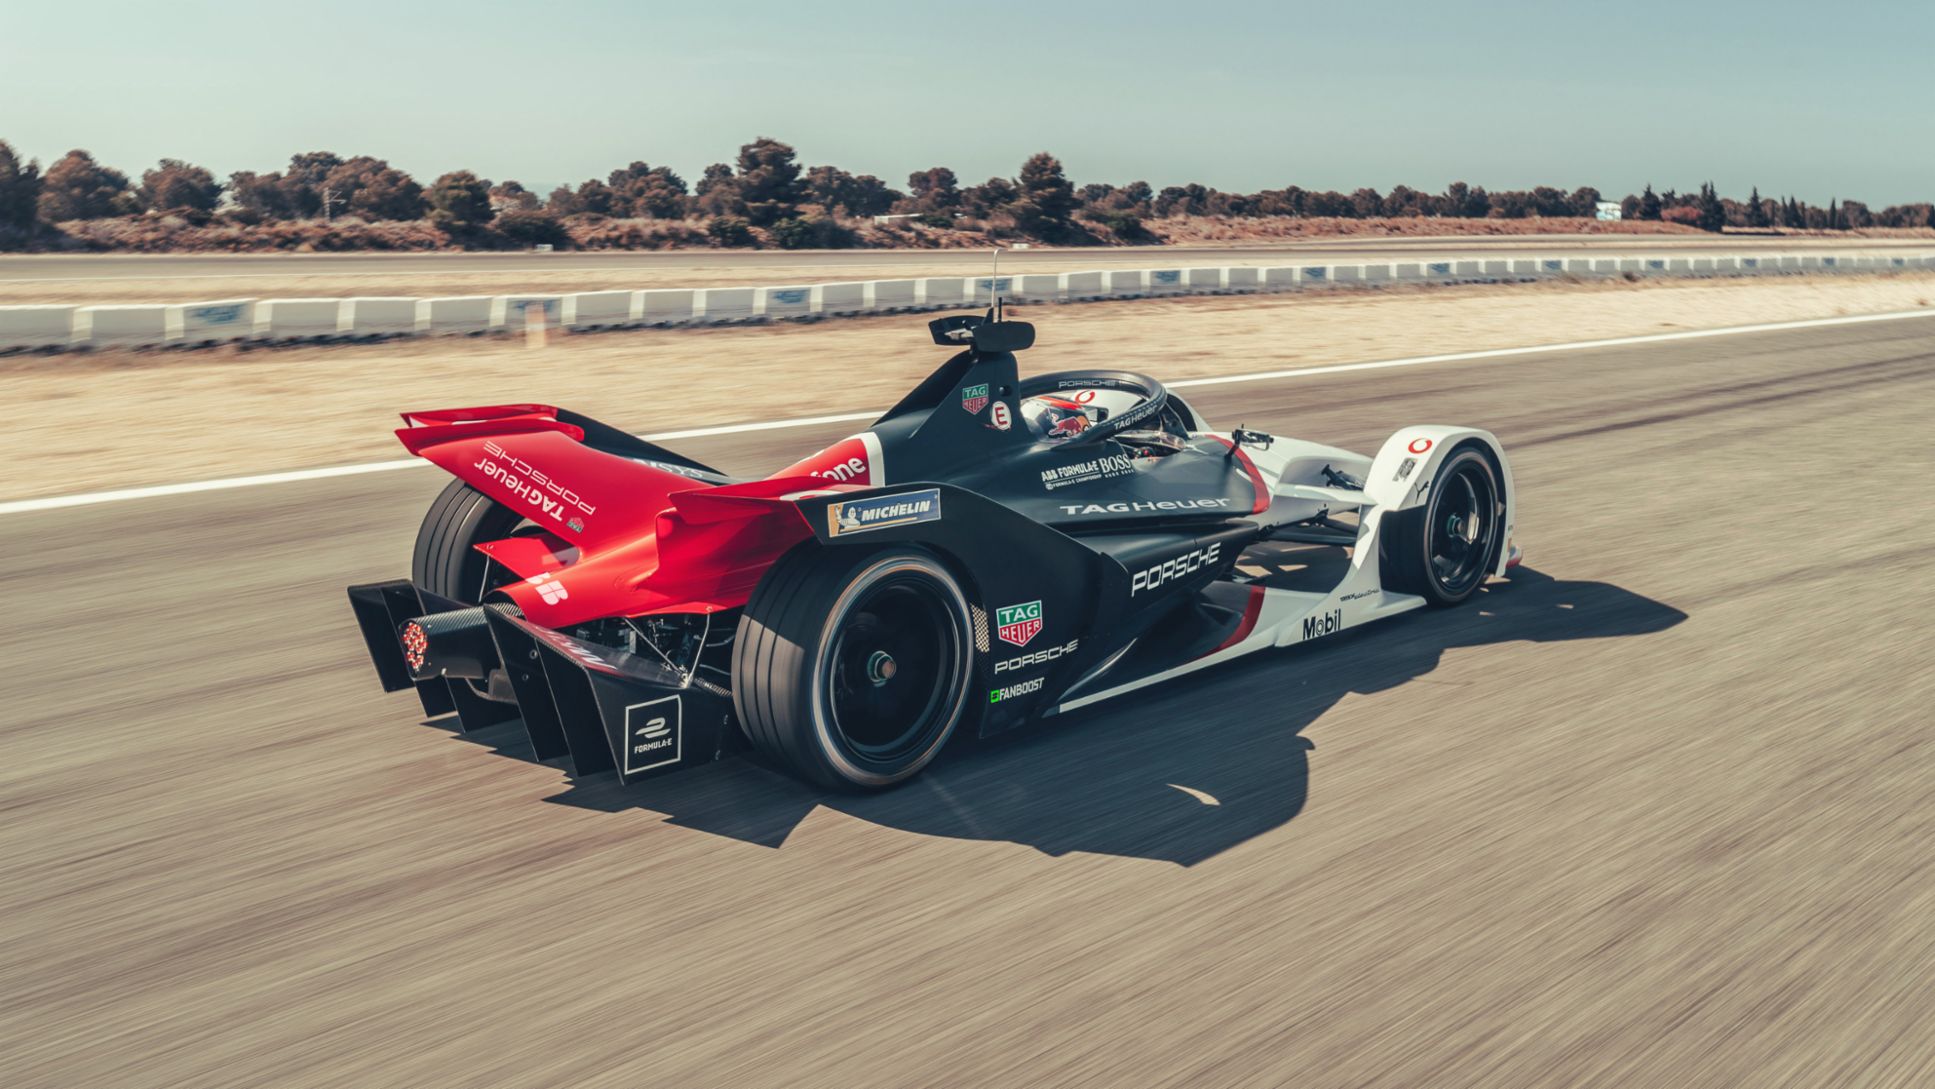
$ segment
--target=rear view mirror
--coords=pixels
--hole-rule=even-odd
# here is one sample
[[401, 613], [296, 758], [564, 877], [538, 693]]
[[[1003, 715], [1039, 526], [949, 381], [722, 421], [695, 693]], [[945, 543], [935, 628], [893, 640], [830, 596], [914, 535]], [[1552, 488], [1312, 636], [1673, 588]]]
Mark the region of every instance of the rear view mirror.
[[1017, 352], [1028, 349], [1035, 342], [1035, 328], [1031, 323], [1015, 321], [983, 322], [972, 328], [971, 338], [974, 349], [981, 353]]

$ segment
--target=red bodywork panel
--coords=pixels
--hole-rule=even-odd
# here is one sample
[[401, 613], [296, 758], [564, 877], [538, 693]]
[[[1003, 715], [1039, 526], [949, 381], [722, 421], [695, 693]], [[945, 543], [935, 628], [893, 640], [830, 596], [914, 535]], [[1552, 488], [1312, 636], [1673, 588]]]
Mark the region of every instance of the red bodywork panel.
[[790, 471], [774, 479], [717, 486], [583, 445], [583, 429], [555, 419], [556, 408], [540, 405], [506, 405], [403, 414], [410, 426], [396, 432], [406, 447], [528, 518], [542, 531], [483, 544], [478, 547], [523, 580], [501, 588], [532, 622], [555, 628], [604, 617], [673, 613], [708, 613], [744, 605], [766, 568], [784, 552], [813, 534], [791, 501], [803, 492], [849, 491], [858, 487]]

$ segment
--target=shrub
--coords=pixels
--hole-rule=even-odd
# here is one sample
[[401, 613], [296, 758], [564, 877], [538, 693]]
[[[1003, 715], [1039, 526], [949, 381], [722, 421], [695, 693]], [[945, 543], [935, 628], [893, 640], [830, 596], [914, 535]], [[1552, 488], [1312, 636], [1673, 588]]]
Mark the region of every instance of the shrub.
[[953, 228], [956, 222], [952, 216], [938, 213], [925, 213], [917, 216], [915, 222], [928, 227], [943, 229]]
[[727, 247], [740, 247], [754, 245], [756, 241], [751, 231], [749, 222], [743, 218], [731, 216], [716, 216], [708, 222], [706, 232], [716, 245]]
[[571, 239], [559, 219], [545, 211], [532, 209], [510, 209], [499, 214], [493, 223], [496, 232], [512, 242], [527, 246], [546, 244], [557, 246], [570, 245]]
[[137, 210], [126, 176], [118, 171], [99, 165], [86, 151], [75, 149], [47, 169], [38, 199], [38, 217], [51, 222], [92, 219], [130, 214]]
[[493, 216], [490, 182], [480, 179], [470, 171], [456, 171], [441, 176], [434, 183], [428, 195], [431, 223], [446, 234], [459, 235], [471, 233], [489, 223]]
[[854, 234], [830, 217], [814, 217], [808, 218], [792, 217], [777, 221], [767, 231], [776, 246], [787, 250], [845, 248], [853, 244]]
[[224, 188], [207, 169], [178, 160], [163, 158], [155, 169], [144, 172], [137, 196], [143, 209], [153, 211], [170, 211], [176, 209], [194, 209], [206, 214], [213, 212]]

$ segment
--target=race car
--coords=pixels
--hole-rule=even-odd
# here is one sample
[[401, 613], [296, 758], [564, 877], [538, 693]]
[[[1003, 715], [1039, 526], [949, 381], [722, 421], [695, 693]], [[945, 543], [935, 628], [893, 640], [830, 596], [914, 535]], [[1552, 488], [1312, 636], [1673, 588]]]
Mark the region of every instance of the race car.
[[429, 509], [417, 536], [410, 578], [349, 587], [349, 599], [384, 689], [414, 689], [427, 715], [454, 713], [467, 733], [520, 718], [537, 760], [568, 760], [578, 777], [611, 771], [628, 784], [750, 750], [823, 787], [885, 789], [919, 774], [955, 734], [995, 735], [1257, 651], [1317, 640], [1420, 607], [1460, 605], [1519, 559], [1512, 538], [1516, 499], [1508, 458], [1490, 432], [1445, 424], [1402, 427], [1372, 456], [1242, 428], [1221, 433], [1155, 378], [1113, 369], [1018, 375], [1017, 353], [1034, 345], [1034, 327], [992, 311], [930, 321], [933, 342], [961, 349], [865, 430], [760, 479], [738, 479], [634, 435], [556, 406], [522, 404], [404, 413], [403, 446], [455, 476]]

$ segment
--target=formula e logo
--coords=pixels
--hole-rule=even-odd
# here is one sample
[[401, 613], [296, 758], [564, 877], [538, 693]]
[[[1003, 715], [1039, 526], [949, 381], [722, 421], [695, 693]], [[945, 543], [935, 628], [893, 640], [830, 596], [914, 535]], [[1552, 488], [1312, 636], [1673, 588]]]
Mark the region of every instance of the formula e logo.
[[1220, 542], [1205, 548], [1194, 550], [1135, 573], [1132, 578], [1131, 596], [1147, 590], [1153, 590], [1216, 563], [1220, 555]]
[[547, 572], [524, 580], [536, 589], [546, 605], [554, 605], [569, 598], [569, 594], [565, 587], [558, 581], [555, 575]]
[[624, 772], [629, 775], [678, 762], [681, 757], [682, 725], [682, 709], [680, 697], [675, 695], [628, 706], [625, 711], [624, 728]]
[[1017, 646], [1026, 646], [1043, 628], [1043, 612], [1042, 601], [1037, 601], [997, 608], [997, 636], [1004, 642]]
[[995, 663], [994, 671], [996, 675], [1022, 670], [1053, 661], [1064, 655], [1074, 653], [1079, 647], [1079, 639], [1061, 645], [1049, 647]]
[[1306, 641], [1334, 634], [1343, 629], [1342, 612], [1339, 608], [1305, 618], [1302, 625], [1302, 639]]
[[971, 415], [978, 414], [988, 405], [990, 398], [990, 388], [988, 384], [984, 383], [962, 388], [961, 394], [961, 407]]

